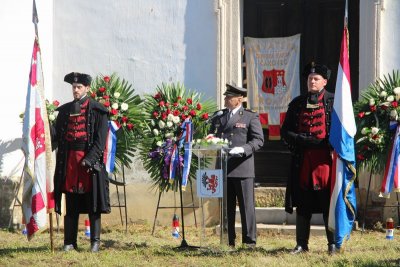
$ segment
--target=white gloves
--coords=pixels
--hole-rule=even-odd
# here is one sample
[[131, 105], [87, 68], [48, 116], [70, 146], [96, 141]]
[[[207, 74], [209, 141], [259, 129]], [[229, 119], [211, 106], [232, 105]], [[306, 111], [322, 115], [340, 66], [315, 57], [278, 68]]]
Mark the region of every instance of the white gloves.
[[229, 152], [230, 155], [235, 156], [233, 155], [238, 156], [242, 156], [240, 155], [244, 154], [244, 148], [242, 147], [236, 147], [232, 148]]

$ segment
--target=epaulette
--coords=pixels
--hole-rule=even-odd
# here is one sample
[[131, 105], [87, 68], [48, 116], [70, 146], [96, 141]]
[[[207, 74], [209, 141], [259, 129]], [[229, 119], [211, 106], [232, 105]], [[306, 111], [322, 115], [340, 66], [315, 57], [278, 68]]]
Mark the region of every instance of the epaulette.
[[248, 111], [252, 113], [256, 113], [256, 111], [251, 109], [245, 108], [244, 110]]

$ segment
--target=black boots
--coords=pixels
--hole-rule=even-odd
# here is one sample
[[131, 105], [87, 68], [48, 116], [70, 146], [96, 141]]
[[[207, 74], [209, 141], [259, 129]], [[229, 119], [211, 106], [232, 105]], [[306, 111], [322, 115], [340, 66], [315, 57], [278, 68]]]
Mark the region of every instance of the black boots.
[[[77, 243], [78, 225], [79, 217], [64, 216], [64, 243], [63, 250], [67, 252], [73, 250], [77, 250]], [[101, 214], [89, 214], [90, 224], [90, 232], [91, 252], [98, 252], [100, 245], [101, 221]]]
[[326, 234], [328, 242], [328, 254], [331, 255], [337, 253], [338, 251], [336, 248], [335, 243], [335, 239], [334, 232], [330, 231], [328, 225], [328, 214], [324, 214], [323, 219], [324, 219], [325, 229]]
[[308, 252], [309, 248], [308, 250], [308, 246], [304, 246], [296, 245], [296, 247], [289, 253], [294, 254], [296, 254]]
[[78, 218], [73, 217], [69, 216], [64, 216], [64, 245], [63, 249], [64, 251], [77, 250], [77, 242], [78, 222]]
[[296, 241], [297, 245], [296, 246], [291, 252], [291, 254], [296, 254], [301, 253], [308, 252], [308, 243], [310, 232], [310, 222], [311, 216], [304, 216], [297, 213], [296, 216]]
[[90, 216], [89, 214], [90, 224], [90, 234], [91, 248], [91, 252], [97, 252], [99, 251], [100, 243], [101, 223], [101, 215], [99, 214], [91, 214]]
[[328, 254], [331, 255], [332, 255], [338, 252], [338, 250], [336, 248], [335, 244], [329, 244], [328, 247]]

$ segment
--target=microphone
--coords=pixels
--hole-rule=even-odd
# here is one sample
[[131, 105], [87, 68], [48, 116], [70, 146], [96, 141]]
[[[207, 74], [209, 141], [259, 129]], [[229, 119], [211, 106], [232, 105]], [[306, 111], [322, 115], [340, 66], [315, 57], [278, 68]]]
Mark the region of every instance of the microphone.
[[224, 111], [220, 110], [216, 112], [210, 117], [205, 121], [205, 123], [209, 123], [211, 121], [215, 118], [220, 116], [224, 113], [222, 112]]

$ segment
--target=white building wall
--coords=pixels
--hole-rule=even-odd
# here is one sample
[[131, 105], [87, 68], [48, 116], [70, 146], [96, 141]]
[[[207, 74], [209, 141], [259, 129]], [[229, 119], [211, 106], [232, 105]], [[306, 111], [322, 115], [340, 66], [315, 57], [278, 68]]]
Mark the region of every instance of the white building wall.
[[[11, 0], [2, 0], [0, 11], [0, 31], [2, 35], [0, 43], [0, 68], [2, 89], [0, 89], [1, 95], [0, 113], [1, 119], [0, 142], [0, 176], [11, 177], [19, 177], [21, 174], [21, 168], [23, 159], [23, 155], [20, 149], [21, 145], [22, 125], [19, 115], [24, 111], [30, 67], [30, 63], [35, 33], [32, 21], [32, 0], [19, 1]], [[51, 98], [53, 60], [52, 49], [53, 29], [52, 31], [53, 11], [53, 0], [36, 0], [37, 9], [39, 14], [39, 33], [45, 80], [44, 79], [47, 97]]]
[[[177, 0], [171, 1], [149, 0], [120, 0], [116, 1], [96, 0], [62, 0], [58, 1], [44, 0], [36, 0], [39, 17], [39, 34], [42, 51], [46, 95], [48, 99], [56, 99], [63, 103], [72, 99], [70, 84], [63, 82], [64, 75], [72, 71], [86, 72], [92, 75], [116, 73], [130, 82], [139, 94], [152, 93], [156, 87], [162, 83], [179, 82], [204, 94], [206, 98], [216, 98], [216, 61], [217, 27], [214, 0]], [[3, 78], [3, 87], [2, 92], [3, 102], [0, 107], [3, 129], [0, 133], [0, 176], [20, 176], [23, 154], [19, 151], [22, 126], [19, 114], [24, 111], [26, 93], [34, 35], [34, 26], [32, 22], [32, 1], [3, 0], [0, 11], [0, 31], [3, 35], [0, 45], [0, 72]]]
[[150, 0], [118, 1], [96, 0], [84, 1], [76, 0], [56, 1], [54, 7], [54, 73], [54, 93], [56, 97], [65, 101], [71, 98], [70, 86], [63, 82], [64, 75], [72, 71], [86, 72], [95, 75], [115, 72], [132, 83], [137, 92], [141, 94], [153, 92], [157, 85], [162, 83], [177, 82], [184, 83], [186, 87], [195, 89], [203, 93], [208, 97], [216, 98], [216, 21], [213, 0], [180, 0], [168, 1]]
[[400, 24], [400, 1], [396, 0], [387, 0], [383, 1], [381, 0], [381, 18], [380, 33], [381, 31], [380, 40], [380, 76], [390, 73], [394, 70], [400, 70], [400, 55], [399, 51], [400, 45], [400, 34], [398, 28]]

